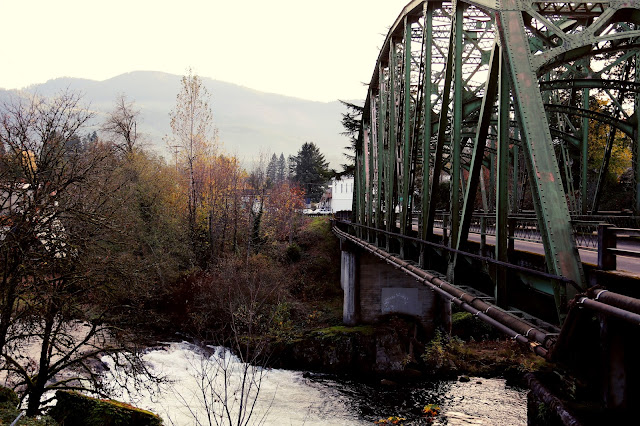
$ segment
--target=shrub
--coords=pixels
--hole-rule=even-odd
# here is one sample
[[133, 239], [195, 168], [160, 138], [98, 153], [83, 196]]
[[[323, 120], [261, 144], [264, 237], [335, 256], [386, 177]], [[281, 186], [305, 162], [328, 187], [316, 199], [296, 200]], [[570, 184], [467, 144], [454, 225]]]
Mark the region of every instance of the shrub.
[[289, 340], [295, 336], [294, 324], [291, 318], [291, 307], [289, 303], [285, 302], [281, 302], [273, 307], [273, 312], [271, 316], [269, 332], [270, 336], [280, 340]]
[[298, 244], [295, 243], [289, 244], [286, 249], [286, 257], [288, 261], [293, 263], [298, 262], [301, 258], [302, 254], [302, 250]]
[[15, 392], [11, 389], [3, 386], [0, 386], [0, 403], [9, 403], [10, 405], [17, 406], [19, 402], [19, 398]]
[[291, 278], [291, 272], [263, 254], [258, 254], [247, 257], [234, 256], [223, 259], [219, 264], [199, 276], [194, 287], [194, 300], [190, 307], [190, 316], [195, 334], [205, 338], [210, 338], [219, 333], [217, 338], [224, 337], [223, 334], [229, 330], [229, 325], [234, 324], [234, 333], [244, 334], [249, 332], [259, 334], [267, 332], [270, 325], [268, 320], [273, 312], [272, 308], [284, 301]]
[[475, 340], [482, 340], [500, 336], [499, 333], [489, 325], [468, 312], [457, 312], [452, 314], [452, 335], [456, 336], [464, 340], [469, 340], [472, 338]]
[[[11, 424], [20, 415], [21, 410], [17, 408], [19, 402], [19, 398], [15, 392], [11, 389], [6, 387], [0, 386], [0, 425]], [[47, 416], [40, 416], [39, 418], [31, 417], [21, 417], [17, 424], [19, 426], [53, 426], [57, 424], [53, 419]]]
[[429, 365], [436, 369], [442, 368], [446, 359], [446, 344], [447, 344], [445, 335], [439, 330], [436, 330], [435, 334], [427, 346], [423, 355], [422, 354], [422, 359]]

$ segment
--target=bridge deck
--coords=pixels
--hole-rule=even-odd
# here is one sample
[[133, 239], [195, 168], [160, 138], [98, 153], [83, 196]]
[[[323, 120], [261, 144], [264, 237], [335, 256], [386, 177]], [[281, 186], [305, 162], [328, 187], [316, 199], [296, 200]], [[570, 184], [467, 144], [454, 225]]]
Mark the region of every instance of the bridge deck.
[[[616, 272], [621, 274], [640, 279], [640, 260], [630, 256], [616, 255]], [[531, 253], [544, 256], [544, 248], [542, 243], [517, 239], [514, 242], [514, 249], [519, 252]], [[579, 248], [580, 260], [585, 264], [596, 267], [598, 262], [598, 255], [597, 251], [590, 249]], [[640, 244], [629, 242], [618, 242], [618, 248], [636, 250], [640, 249]], [[470, 232], [468, 240], [473, 242], [480, 243], [481, 239], [481, 234]], [[486, 242], [487, 246], [495, 247], [495, 236], [491, 235], [486, 235]], [[443, 232], [441, 228], [434, 228], [434, 234], [442, 236]], [[417, 226], [414, 225], [413, 229], [417, 232]]]

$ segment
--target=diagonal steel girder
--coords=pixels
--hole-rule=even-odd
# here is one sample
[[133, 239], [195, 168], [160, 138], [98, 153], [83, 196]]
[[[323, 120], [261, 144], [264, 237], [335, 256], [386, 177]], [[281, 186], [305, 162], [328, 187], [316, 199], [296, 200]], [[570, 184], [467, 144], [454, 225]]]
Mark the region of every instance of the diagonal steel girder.
[[[540, 225], [540, 230], [545, 250], [545, 259], [550, 272], [569, 278], [580, 284], [584, 283], [582, 267], [574, 239], [570, 215], [553, 146], [553, 141], [549, 128], [542, 97], [538, 88], [538, 81], [535, 70], [531, 64], [532, 57], [519, 3], [515, 0], [503, 0], [496, 17], [496, 24], [511, 79], [513, 98], [528, 162], [534, 196], [534, 204]], [[566, 309], [566, 301], [574, 297], [573, 290], [557, 283], [554, 287], [554, 294], [561, 319]]]

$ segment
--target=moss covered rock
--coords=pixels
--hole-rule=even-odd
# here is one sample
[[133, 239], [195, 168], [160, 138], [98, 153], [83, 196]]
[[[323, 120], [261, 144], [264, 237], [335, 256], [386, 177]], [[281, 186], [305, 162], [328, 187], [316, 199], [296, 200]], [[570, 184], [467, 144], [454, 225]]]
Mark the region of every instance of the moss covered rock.
[[49, 415], [64, 426], [157, 426], [162, 425], [162, 420], [156, 415], [148, 411], [142, 410], [121, 402], [110, 400], [102, 400], [86, 396], [76, 392], [58, 391], [56, 395], [57, 405], [50, 410]]
[[272, 344], [269, 351], [272, 355], [270, 365], [274, 367], [314, 371], [319, 372], [370, 377], [371, 375], [378, 376], [404, 377], [408, 375], [415, 376], [418, 371], [411, 368], [411, 361], [417, 358], [424, 347], [413, 341], [413, 324], [400, 318], [388, 318], [386, 323], [351, 327], [339, 325], [312, 330], [294, 340], [282, 341]]
[[472, 340], [487, 340], [502, 337], [499, 332], [489, 325], [468, 312], [457, 312], [452, 314], [452, 327], [451, 334], [466, 341]]

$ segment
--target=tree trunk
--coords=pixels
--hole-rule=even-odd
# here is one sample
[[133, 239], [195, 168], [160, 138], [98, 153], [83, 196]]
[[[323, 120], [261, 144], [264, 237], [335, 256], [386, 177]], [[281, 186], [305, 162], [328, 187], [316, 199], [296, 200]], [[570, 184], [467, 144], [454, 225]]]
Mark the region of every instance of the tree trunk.
[[9, 261], [9, 255], [5, 253], [5, 258], [4, 262], [5, 268], [2, 281], [2, 296], [0, 311], [0, 354], [3, 353], [7, 338], [7, 334], [10, 326], [17, 298], [17, 294], [18, 286], [13, 275], [16, 269], [18, 263], [17, 259], [13, 258]]
[[228, 203], [228, 199], [225, 195], [224, 200], [225, 198], [224, 216], [222, 226], [222, 236], [220, 240], [220, 249], [219, 253], [222, 254], [224, 253], [224, 247], [226, 239], [227, 228], [228, 218], [229, 217], [228, 212], [229, 208]]
[[45, 391], [45, 387], [48, 380], [49, 370], [49, 350], [52, 338], [52, 331], [55, 320], [56, 312], [55, 308], [50, 305], [48, 309], [47, 316], [45, 320], [45, 326], [42, 337], [42, 345], [40, 353], [39, 367], [36, 380], [28, 390], [28, 403], [26, 415], [31, 417], [39, 414], [40, 401]]

